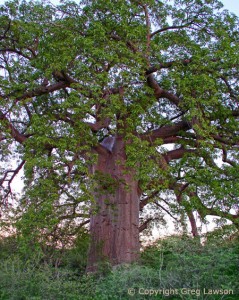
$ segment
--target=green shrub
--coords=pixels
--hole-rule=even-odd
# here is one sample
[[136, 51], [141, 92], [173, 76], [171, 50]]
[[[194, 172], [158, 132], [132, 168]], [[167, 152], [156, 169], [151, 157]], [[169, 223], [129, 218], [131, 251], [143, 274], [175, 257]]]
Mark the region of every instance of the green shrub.
[[[232, 289], [235, 294], [239, 294], [238, 274], [239, 270], [239, 245], [238, 241], [229, 242], [224, 241], [220, 243], [210, 242], [206, 243], [204, 246], [199, 243], [199, 240], [185, 237], [171, 237], [167, 239], [159, 241], [153, 246], [148, 247], [142, 254], [141, 263], [159, 271], [161, 286], [168, 288], [172, 287], [175, 288], [204, 289]], [[204, 295], [196, 298], [199, 299], [206, 299]], [[220, 297], [214, 296], [210, 299], [221, 299]], [[185, 295], [183, 299], [188, 299]], [[226, 299], [224, 295], [223, 299]]]
[[[108, 300], [145, 299], [220, 300], [234, 300], [238, 299], [239, 286], [238, 285], [239, 243], [236, 239], [232, 241], [220, 241], [211, 239], [203, 247], [198, 240], [193, 240], [186, 237], [172, 237], [159, 241], [143, 251], [140, 264], [128, 265], [111, 268], [102, 265], [102, 269], [96, 274], [83, 274], [86, 261], [86, 240], [78, 241], [73, 249], [68, 249], [61, 253], [61, 264], [53, 265], [51, 260], [43, 259], [42, 252], [36, 251], [29, 256], [29, 251], [25, 257], [22, 253], [18, 254], [16, 250], [18, 246], [16, 241], [7, 239], [0, 242], [0, 250], [2, 250], [0, 257], [0, 300]], [[183, 288], [193, 289], [233, 289], [235, 294], [230, 296], [222, 295], [184, 295], [180, 293], [176, 295], [168, 292], [176, 289], [180, 291]], [[151, 290], [161, 290], [161, 294], [151, 296], [146, 293]], [[128, 291], [136, 291], [134, 296], [129, 295]], [[59, 257], [59, 249], [55, 249], [56, 257]]]

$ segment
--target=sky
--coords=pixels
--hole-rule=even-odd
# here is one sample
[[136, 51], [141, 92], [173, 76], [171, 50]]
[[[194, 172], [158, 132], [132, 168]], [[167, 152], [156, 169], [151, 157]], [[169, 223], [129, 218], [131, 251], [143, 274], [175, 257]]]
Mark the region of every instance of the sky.
[[224, 5], [225, 8], [234, 13], [238, 16], [239, 16], [239, 1], [237, 0], [221, 0], [221, 1]]

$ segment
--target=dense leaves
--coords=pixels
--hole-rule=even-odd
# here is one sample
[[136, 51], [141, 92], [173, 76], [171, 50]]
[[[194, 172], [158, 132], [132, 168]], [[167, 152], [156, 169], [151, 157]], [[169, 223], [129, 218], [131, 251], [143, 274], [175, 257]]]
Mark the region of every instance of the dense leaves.
[[[111, 148], [105, 144], [107, 137], [124, 140], [127, 155], [126, 168], [135, 174], [142, 192], [140, 208], [142, 213], [149, 204], [153, 210], [149, 218], [142, 220], [142, 227], [149, 220], [158, 220], [166, 212], [178, 220], [182, 209], [189, 218], [193, 235], [197, 235], [195, 211], [203, 221], [207, 215], [215, 215], [231, 221], [238, 227], [238, 170], [238, 103], [239, 41], [237, 17], [223, 10], [220, 2], [215, 0], [145, 1], [105, 1], [83, 1], [79, 3], [63, 1], [58, 6], [47, 2], [21, 1], [10, 1], [0, 7], [0, 113], [1, 167], [0, 171], [1, 203], [5, 210], [7, 202], [16, 201], [17, 227], [22, 233], [32, 233], [54, 240], [54, 236], [73, 235], [88, 223], [90, 209], [96, 187], [100, 179], [92, 170], [103, 148], [111, 152]], [[20, 197], [15, 197], [12, 185], [16, 176], [23, 169], [24, 189]]]
[[[141, 263], [136, 265], [119, 267], [115, 269], [110, 269], [104, 264], [97, 274], [83, 275], [86, 253], [86, 249], [81, 247], [87, 243], [83, 234], [72, 249], [65, 249], [60, 252], [55, 250], [53, 256], [50, 251], [45, 255], [41, 252], [30, 252], [26, 249], [19, 254], [19, 244], [13, 239], [0, 239], [0, 299], [83, 299], [87, 300], [116, 299], [147, 299], [151, 297], [158, 299], [220, 299], [237, 300], [239, 291], [238, 280], [238, 242], [235, 238], [229, 241], [228, 237], [219, 242], [218, 237], [215, 232], [203, 246], [197, 241], [183, 237], [177, 236], [158, 241], [152, 246], [146, 248], [142, 253]], [[234, 292], [229, 295], [203, 295], [203, 289], [229, 290]], [[197, 296], [179, 292], [183, 289], [201, 291]], [[156, 296], [147, 294], [147, 291], [160, 290], [165, 291]], [[135, 294], [133, 297], [127, 292], [135, 290]], [[178, 296], [172, 293], [178, 288]]]

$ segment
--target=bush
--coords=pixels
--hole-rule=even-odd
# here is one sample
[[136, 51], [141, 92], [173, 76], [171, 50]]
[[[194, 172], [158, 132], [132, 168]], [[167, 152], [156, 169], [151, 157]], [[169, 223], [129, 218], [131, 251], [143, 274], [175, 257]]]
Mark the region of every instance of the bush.
[[[238, 278], [239, 264], [239, 245], [238, 241], [224, 241], [220, 243], [212, 240], [204, 245], [201, 245], [197, 239], [192, 239], [185, 237], [171, 237], [164, 240], [160, 241], [149, 247], [143, 252], [141, 261], [143, 265], [147, 266], [159, 271], [160, 277], [160, 286], [167, 288], [175, 288], [179, 289], [183, 288], [194, 289], [199, 289], [203, 292], [203, 289], [216, 289], [233, 290], [238, 298], [239, 290]], [[212, 299], [222, 299], [222, 296], [212, 296]], [[202, 295], [196, 299], [207, 299]], [[194, 299], [191, 298], [184, 295], [183, 299]], [[223, 299], [226, 299], [224, 295]]]
[[21, 261], [19, 258], [15, 257], [14, 259], [9, 259], [1, 262], [0, 267], [0, 289], [2, 292], [0, 299], [18, 300], [29, 299], [50, 299], [77, 299], [78, 282], [76, 276], [71, 270], [67, 269], [54, 268], [47, 265], [43, 265], [39, 266], [38, 261], [34, 262], [33, 260], [26, 262]]
[[[82, 253], [86, 251], [85, 244], [78, 241], [75, 247], [64, 252], [61, 264], [53, 266], [50, 260], [42, 259], [42, 253], [37, 251], [30, 256], [19, 255], [16, 251], [11, 254], [11, 250], [16, 250], [16, 241], [7, 239], [0, 243], [1, 250], [0, 263], [0, 300], [54, 300], [102, 300], [151, 299], [214, 300], [218, 299], [237, 300], [239, 288], [238, 283], [239, 244], [237, 240], [220, 242], [212, 239], [202, 247], [198, 240], [193, 240], [186, 237], [171, 237], [160, 241], [144, 250], [139, 264], [121, 266], [110, 269], [102, 265], [102, 269], [96, 274], [82, 274], [87, 259]], [[235, 295], [203, 295], [203, 292], [199, 295], [183, 295], [179, 292], [176, 296], [172, 291], [179, 290], [183, 288], [194, 289], [233, 289]], [[150, 289], [159, 291], [161, 288], [161, 294], [149, 296]], [[129, 295], [127, 291], [135, 292], [134, 296]], [[5, 254], [9, 252], [9, 257]]]

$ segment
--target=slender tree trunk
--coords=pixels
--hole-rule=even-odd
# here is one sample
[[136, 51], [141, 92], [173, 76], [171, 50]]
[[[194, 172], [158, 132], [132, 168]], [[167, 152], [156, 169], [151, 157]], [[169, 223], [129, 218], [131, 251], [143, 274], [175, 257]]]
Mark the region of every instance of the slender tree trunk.
[[129, 170], [126, 166], [126, 161], [125, 144], [121, 139], [117, 139], [112, 150], [99, 154], [98, 158], [98, 162], [93, 171], [96, 180], [96, 184], [94, 193], [95, 197], [95, 201], [91, 216], [90, 223], [91, 242], [88, 257], [88, 264], [87, 271], [95, 271], [99, 262], [107, 261], [113, 265], [135, 262], [138, 258], [139, 252], [139, 195], [138, 183], [136, 179], [134, 170]]

